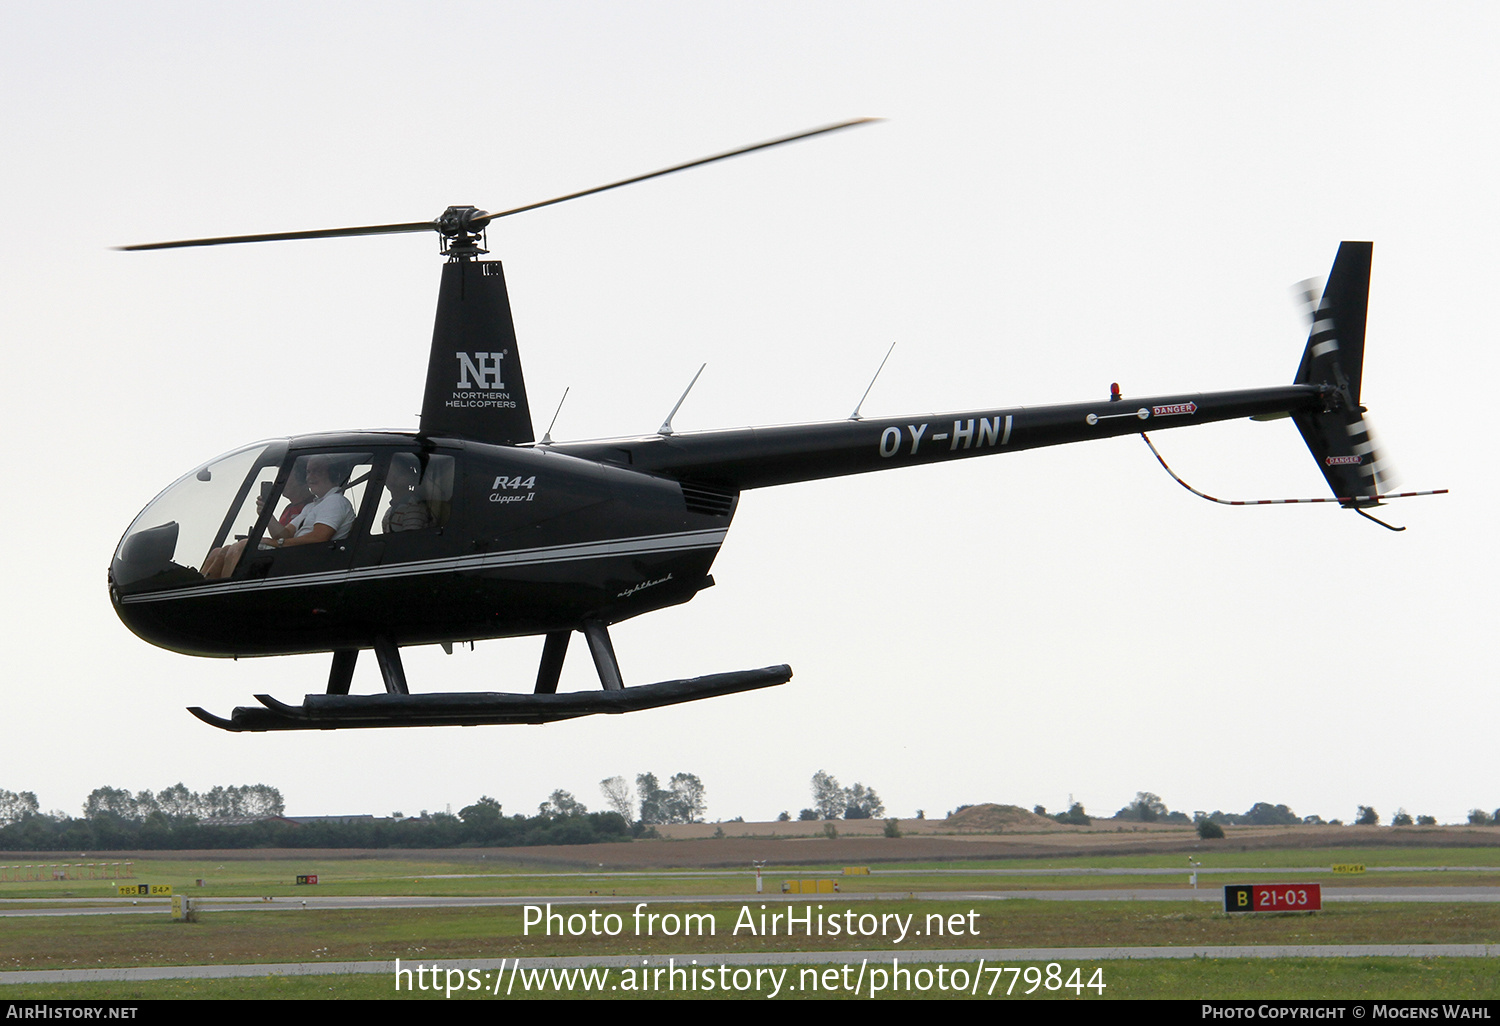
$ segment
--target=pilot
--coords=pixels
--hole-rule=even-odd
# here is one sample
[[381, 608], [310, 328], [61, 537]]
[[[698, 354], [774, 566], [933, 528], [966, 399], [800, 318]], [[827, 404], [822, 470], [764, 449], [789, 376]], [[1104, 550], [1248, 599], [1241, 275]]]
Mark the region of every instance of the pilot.
[[[306, 480], [306, 461], [298, 460], [294, 464], [283, 493], [288, 502], [276, 520], [281, 525], [287, 525], [290, 520], [302, 511], [306, 504], [314, 498], [313, 493], [308, 488]], [[259, 512], [260, 504], [258, 500], [257, 507]]]
[[385, 486], [391, 491], [390, 507], [382, 518], [381, 530], [385, 533], [419, 530], [435, 526], [436, 522], [427, 503], [419, 497], [416, 490], [420, 477], [420, 466], [415, 455], [408, 453], [398, 453], [392, 456]]
[[261, 543], [269, 547], [284, 548], [323, 543], [347, 538], [355, 519], [355, 512], [352, 505], [339, 489], [341, 475], [332, 456], [318, 455], [306, 459], [306, 485], [315, 498], [285, 525], [268, 523], [266, 539]]
[[[306, 460], [298, 460], [294, 464], [283, 491], [287, 504], [278, 516], [277, 523], [287, 525], [314, 497], [306, 483]], [[240, 539], [232, 544], [213, 549], [206, 557], [201, 571], [205, 578], [211, 580], [228, 578], [232, 575], [247, 545], [247, 539]], [[257, 514], [263, 509], [264, 498], [256, 498]]]

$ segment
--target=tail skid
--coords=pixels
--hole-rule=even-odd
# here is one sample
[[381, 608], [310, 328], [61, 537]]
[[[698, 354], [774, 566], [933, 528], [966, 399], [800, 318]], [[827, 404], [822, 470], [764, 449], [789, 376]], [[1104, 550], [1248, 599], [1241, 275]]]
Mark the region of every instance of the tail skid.
[[1326, 497], [1238, 500], [1227, 500], [1210, 495], [1191, 486], [1169, 466], [1146, 434], [1142, 432], [1141, 437], [1164, 470], [1182, 487], [1193, 494], [1208, 501], [1223, 505], [1242, 506], [1321, 503], [1335, 503], [1354, 507], [1356, 511], [1393, 531], [1402, 531], [1406, 528], [1394, 528], [1364, 512], [1355, 503], [1372, 499], [1379, 501], [1400, 498], [1448, 494], [1448, 489], [1442, 489], [1378, 494], [1367, 497]]

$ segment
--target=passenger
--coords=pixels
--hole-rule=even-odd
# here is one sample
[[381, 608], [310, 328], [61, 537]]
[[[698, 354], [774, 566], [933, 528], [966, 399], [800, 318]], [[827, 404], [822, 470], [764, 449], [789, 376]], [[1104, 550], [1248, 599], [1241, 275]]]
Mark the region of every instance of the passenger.
[[412, 531], [436, 526], [436, 521], [427, 503], [419, 497], [416, 490], [420, 479], [420, 465], [416, 456], [409, 453], [398, 453], [392, 456], [385, 485], [390, 491], [390, 507], [383, 516], [381, 528], [384, 533]]

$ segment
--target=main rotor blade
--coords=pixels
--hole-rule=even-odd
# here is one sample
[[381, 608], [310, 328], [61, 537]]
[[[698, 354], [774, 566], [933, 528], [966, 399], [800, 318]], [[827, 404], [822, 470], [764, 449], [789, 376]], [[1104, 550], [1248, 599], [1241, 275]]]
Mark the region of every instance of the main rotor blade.
[[418, 232], [436, 230], [437, 226], [434, 221], [305, 231], [261, 234], [163, 242], [114, 247], [118, 250], [134, 251], [271, 241], [296, 240], [351, 236]]
[[[466, 231], [478, 232], [494, 219], [555, 204], [775, 146], [883, 119], [877, 118], [859, 118], [755, 144], [604, 185], [493, 214], [484, 214], [464, 220], [462, 228]], [[444, 230], [438, 220], [429, 221], [306, 231], [273, 233], [172, 241], [115, 247], [119, 250], [137, 251], [270, 241], [279, 241], [418, 232]]]
[[718, 161], [822, 134], [836, 131], [862, 124], [881, 121], [882, 118], [865, 117], [837, 123], [755, 144], [596, 187], [488, 215], [484, 220], [488, 221], [582, 197]]

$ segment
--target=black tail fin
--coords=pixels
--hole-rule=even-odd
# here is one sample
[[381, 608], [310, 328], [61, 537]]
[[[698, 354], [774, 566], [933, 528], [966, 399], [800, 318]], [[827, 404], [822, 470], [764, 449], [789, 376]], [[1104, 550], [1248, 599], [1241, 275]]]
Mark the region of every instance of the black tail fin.
[[502, 265], [499, 261], [452, 260], [444, 264], [420, 422], [420, 433], [430, 436], [449, 436], [507, 445], [533, 442], [534, 435]]
[[1366, 423], [1360, 394], [1372, 252], [1372, 242], [1342, 242], [1314, 316], [1314, 321], [1294, 383], [1318, 385], [1328, 390], [1322, 411], [1292, 413], [1292, 417], [1336, 497], [1349, 499], [1345, 506], [1376, 505], [1374, 497], [1383, 491], [1381, 459]]

